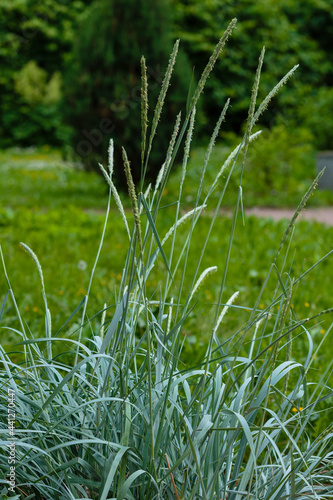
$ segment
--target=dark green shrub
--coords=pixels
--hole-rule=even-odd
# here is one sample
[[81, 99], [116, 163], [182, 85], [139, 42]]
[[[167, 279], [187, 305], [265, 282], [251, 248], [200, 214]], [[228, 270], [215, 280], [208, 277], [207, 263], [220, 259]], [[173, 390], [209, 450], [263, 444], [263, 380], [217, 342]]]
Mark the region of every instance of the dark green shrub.
[[[120, 147], [124, 146], [132, 163], [133, 176], [136, 182], [140, 175], [140, 166], [133, 161], [140, 149], [141, 138], [137, 131], [137, 125], [140, 120], [140, 96], [141, 78], [140, 59], [143, 53], [147, 55], [148, 81], [148, 95], [151, 108], [156, 102], [172, 45], [170, 36], [171, 8], [169, 0], [97, 0], [87, 9], [81, 23], [74, 50], [74, 56], [65, 80], [65, 91], [66, 95], [65, 112], [68, 124], [72, 126], [71, 146], [87, 168], [98, 169], [98, 161], [106, 162], [105, 154], [110, 137], [114, 137], [116, 158], [115, 167], [116, 181], [120, 186], [124, 181]], [[180, 109], [184, 109], [191, 76], [187, 68], [185, 56], [180, 55], [174, 74], [174, 88], [168, 100], [159, 132], [159, 148], [152, 150], [149, 174], [153, 176], [160, 168], [164, 160], [164, 152], [169, 141], [173, 126], [173, 118]]]
[[280, 200], [284, 199], [286, 205], [292, 205], [305, 189], [310, 180], [315, 176], [315, 155], [311, 142], [313, 138], [307, 129], [297, 128], [292, 132], [282, 124], [274, 125], [272, 130], [264, 129], [260, 141], [255, 142], [249, 153], [247, 172], [244, 182], [244, 189], [260, 202], [262, 198], [271, 200], [272, 205], [278, 204]]
[[[318, 149], [331, 149], [333, 140], [333, 132], [329, 122], [331, 114], [325, 106], [333, 101], [330, 92], [333, 81], [333, 60], [331, 47], [333, 19], [332, 1], [328, 0], [305, 0], [300, 7], [299, 2], [284, 0], [277, 2], [273, 0], [251, 0], [241, 1], [225, 0], [173, 0], [176, 13], [175, 35], [181, 39], [191, 63], [199, 74], [207, 57], [215, 43], [216, 38], [223, 32], [226, 19], [237, 17], [239, 24], [223, 56], [218, 62], [213, 76], [209, 79], [203, 99], [204, 114], [212, 122], [217, 120], [220, 106], [227, 97], [231, 97], [231, 108], [228, 112], [228, 125], [233, 132], [239, 133], [239, 125], [246, 116], [250, 95], [251, 80], [261, 48], [265, 44], [267, 51], [261, 83], [261, 91], [263, 95], [268, 92], [273, 84], [296, 63], [300, 64], [297, 77], [286, 91], [277, 96], [272, 107], [263, 118], [263, 124], [269, 128], [278, 123], [281, 117], [288, 120], [290, 132], [294, 130], [294, 125], [315, 131], [313, 145]], [[305, 111], [304, 105], [306, 101], [310, 104]], [[326, 115], [323, 121], [323, 109]]]
[[74, 2], [70, 0], [45, 0], [41, 2], [37, 0], [8, 0], [0, 3], [0, 106], [1, 110], [0, 121], [0, 147], [39, 145], [43, 144], [60, 145], [66, 138], [65, 130], [61, 123], [61, 114], [59, 104], [61, 93], [61, 75], [75, 36], [74, 25], [79, 14], [91, 0], [78, 0]]

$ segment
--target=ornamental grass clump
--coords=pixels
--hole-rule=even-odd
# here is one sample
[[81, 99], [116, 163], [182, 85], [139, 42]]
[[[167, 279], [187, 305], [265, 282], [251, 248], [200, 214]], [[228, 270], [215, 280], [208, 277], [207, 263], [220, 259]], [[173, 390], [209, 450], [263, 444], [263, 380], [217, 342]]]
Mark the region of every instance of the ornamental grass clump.
[[[113, 142], [109, 143], [109, 168], [101, 167], [110, 191], [104, 227], [86, 296], [57, 332], [52, 325], [41, 265], [36, 255], [27, 245], [22, 245], [36, 264], [41, 281], [45, 307], [45, 336], [37, 339], [21, 315], [1, 254], [8, 290], [0, 310], [0, 319], [5, 315], [10, 301], [20, 326], [14, 330], [21, 339], [11, 354], [0, 348], [1, 406], [1, 498], [32, 499], [164, 500], [329, 499], [333, 494], [332, 461], [333, 453], [332, 428], [323, 429], [316, 437], [311, 432], [311, 422], [321, 403], [333, 395], [328, 383], [332, 365], [326, 366], [316, 384], [311, 380], [313, 360], [319, 348], [314, 346], [309, 325], [332, 309], [311, 318], [298, 318], [293, 306], [293, 298], [305, 275], [313, 271], [331, 252], [296, 278], [285, 265], [295, 222], [318, 181], [319, 175], [301, 201], [281, 240], [255, 303], [249, 305], [248, 321], [227, 338], [223, 333], [224, 315], [237, 315], [241, 294], [225, 295], [236, 225], [243, 210], [242, 178], [245, 173], [247, 150], [260, 133], [252, 133], [253, 126], [274, 95], [297, 68], [292, 69], [257, 107], [257, 98], [264, 50], [261, 54], [252, 93], [244, 138], [223, 164], [204, 199], [201, 193], [210, 156], [227, 112], [229, 101], [224, 106], [208, 146], [193, 207], [184, 214], [182, 191], [185, 182], [195, 121], [196, 105], [211, 70], [234, 26], [233, 20], [205, 69], [196, 90], [188, 96], [186, 116], [175, 118], [174, 132], [155, 186], [145, 186], [145, 174], [154, 141], [158, 141], [158, 123], [171, 77], [178, 44], [171, 57], [148, 137], [148, 103], [145, 62], [142, 58], [142, 150], [140, 158], [142, 177], [138, 193], [134, 186], [125, 149], [122, 155], [134, 214], [126, 213], [113, 181]], [[95, 269], [102, 247], [112, 196], [120, 212], [128, 237], [128, 250], [119, 287], [108, 304], [89, 316], [87, 306]], [[183, 329], [196, 303], [197, 288], [210, 281], [212, 273], [219, 275], [221, 283], [205, 356], [197, 366], [186, 366], [182, 359]], [[231, 177], [239, 177], [239, 188], [228, 246], [224, 259], [205, 269], [203, 259]], [[159, 220], [162, 198], [175, 157], [183, 149], [179, 190], [173, 206], [174, 220], [170, 227], [161, 227]], [[197, 222], [206, 208], [211, 212], [211, 223], [189, 288], [184, 284]], [[309, 347], [305, 360], [294, 359], [292, 346], [302, 338]], [[272, 280], [276, 281], [275, 293], [267, 299], [266, 285]], [[151, 273], [159, 275], [159, 286], [150, 292]], [[216, 207], [211, 207], [210, 196], [217, 188], [220, 193]], [[186, 242], [177, 253], [175, 244], [180, 234]], [[259, 308], [265, 294], [267, 306], [263, 310]], [[79, 325], [75, 333], [71, 326], [74, 318]], [[61, 344], [66, 357], [58, 350]]]

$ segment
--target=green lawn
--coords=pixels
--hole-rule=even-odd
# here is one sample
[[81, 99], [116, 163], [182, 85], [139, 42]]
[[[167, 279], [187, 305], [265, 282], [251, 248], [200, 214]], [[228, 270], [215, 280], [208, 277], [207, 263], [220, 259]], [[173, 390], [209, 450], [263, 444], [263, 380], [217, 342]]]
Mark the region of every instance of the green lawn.
[[[258, 206], [285, 207], [295, 208], [297, 204], [317, 174], [315, 166], [315, 159], [312, 151], [305, 152], [301, 149], [302, 154], [295, 155], [295, 168], [292, 167], [293, 158], [291, 158], [291, 166], [287, 161], [288, 155], [292, 156], [291, 148], [284, 154], [277, 155], [279, 146], [283, 152], [284, 144], [274, 145], [274, 151], [267, 150], [269, 143], [260, 144], [260, 136], [255, 143], [250, 145], [243, 183], [243, 191], [244, 203], [246, 207]], [[194, 202], [194, 194], [199, 182], [206, 152], [206, 148], [198, 148], [192, 153], [187, 170], [187, 179], [184, 185], [184, 199], [190, 204]], [[208, 189], [231, 150], [232, 149], [216, 145], [211, 155], [205, 178], [203, 193], [207, 195]], [[235, 175], [231, 178], [224, 206], [233, 207], [237, 198], [240, 163], [235, 170]], [[310, 198], [308, 206], [324, 206], [333, 204], [333, 192], [326, 190], [318, 190], [315, 195]], [[181, 172], [177, 171], [170, 179], [168, 190], [170, 194], [167, 198], [171, 203], [173, 194], [178, 188]], [[217, 201], [219, 194], [218, 188], [210, 199]], [[223, 186], [223, 175], [219, 185]]]
[[[89, 276], [97, 250], [107, 202], [107, 190], [102, 178], [94, 174], [74, 170], [63, 164], [58, 153], [41, 151], [24, 155], [20, 153], [1, 153], [2, 167], [0, 174], [1, 196], [0, 221], [0, 239], [12, 285], [25, 318], [32, 329], [37, 328], [42, 315], [42, 299], [37, 272], [30, 258], [19, 246], [20, 241], [25, 242], [37, 253], [44, 271], [46, 287], [55, 328], [59, 328], [83, 297], [89, 280]], [[238, 221], [225, 292], [225, 301], [238, 289], [240, 294], [235, 314], [229, 314], [225, 333], [240, 326], [248, 314], [247, 308], [252, 307], [288, 221], [275, 222], [248, 217], [243, 227], [242, 220]], [[186, 349], [196, 358], [200, 356], [210, 331], [214, 308], [209, 306], [216, 301], [224, 265], [231, 226], [230, 218], [220, 216], [217, 220], [202, 268], [218, 265], [218, 272], [210, 277], [199, 290], [197, 307], [190, 317], [183, 331], [189, 337]], [[114, 292], [120, 281], [127, 244], [119, 212], [113, 207], [108, 227], [105, 243], [95, 277], [88, 313], [92, 315], [103, 307], [103, 303], [112, 304]], [[320, 224], [303, 221], [297, 224], [285, 269], [296, 277], [332, 249], [333, 229]], [[300, 314], [309, 315], [332, 306], [328, 291], [333, 278], [332, 267], [327, 259], [311, 274], [305, 276], [303, 285], [298, 287], [294, 300], [295, 309]], [[209, 209], [196, 227], [188, 267], [188, 279], [194, 273], [198, 257], [211, 220]], [[172, 206], [160, 212], [160, 225], [162, 234], [171, 226], [174, 210]], [[263, 297], [260, 307], [264, 308], [270, 300], [275, 284], [275, 279], [271, 283], [268, 295]], [[320, 332], [327, 328], [328, 319], [323, 319], [322, 323], [314, 328], [313, 333], [320, 338]], [[2, 337], [7, 345], [16, 339], [15, 333], [2, 332]], [[160, 286], [159, 281], [151, 280], [149, 292], [157, 294]], [[3, 275], [0, 279], [1, 297], [5, 295], [6, 285]], [[166, 200], [173, 198], [170, 189], [165, 195]], [[190, 206], [191, 202], [185, 193], [185, 204]], [[207, 312], [207, 305], [212, 314], [202, 314], [203, 307]], [[15, 317], [12, 309], [8, 317]], [[170, 187], [175, 183], [175, 179], [171, 179]], [[193, 174], [190, 164], [189, 175]]]
[[1, 187], [1, 215], [6, 208], [8, 216], [15, 210], [20, 207], [30, 210], [46, 210], [64, 208], [72, 205], [78, 208], [106, 208], [107, 192], [103, 179], [95, 174], [82, 171], [69, 166], [63, 161], [59, 152], [50, 150], [45, 147], [39, 150], [24, 151], [17, 149], [0, 151], [0, 159], [1, 169], [0, 173]]
[[[105, 209], [107, 198], [107, 189], [103, 178], [92, 172], [88, 173], [68, 165], [63, 161], [59, 152], [50, 150], [47, 146], [41, 149], [22, 150], [16, 149], [0, 151], [1, 215], [5, 207], [9, 216], [11, 211], [19, 207], [40, 210], [66, 208], [72, 205], [77, 208], [90, 209]], [[243, 187], [244, 203], [246, 207], [256, 206], [295, 207], [316, 175], [314, 159], [312, 154], [301, 164], [304, 168], [298, 168], [287, 174], [285, 169], [281, 168], [280, 175], [272, 171], [272, 166], [267, 167], [272, 178], [269, 189], [265, 184], [265, 162], [257, 152], [261, 153], [260, 138], [256, 143], [250, 146], [249, 159], [245, 172]], [[184, 203], [189, 206], [193, 205], [195, 193], [198, 185], [205, 156], [205, 148], [197, 148], [192, 153], [188, 164], [186, 180], [184, 187]], [[203, 187], [203, 195], [207, 194], [208, 189], [231, 149], [217, 145], [212, 152]], [[333, 192], [317, 190], [315, 195], [310, 198], [308, 206], [323, 206], [333, 204]], [[170, 178], [165, 198], [165, 204], [174, 202], [174, 194], [178, 189], [181, 172], [179, 168]], [[236, 174], [231, 180], [223, 206], [234, 207], [238, 186]], [[219, 190], [217, 188], [210, 199], [215, 202], [218, 198]], [[223, 187], [223, 175], [218, 185]], [[267, 147], [267, 143], [263, 143], [263, 148]], [[267, 154], [264, 148], [263, 155]], [[303, 157], [298, 158], [299, 163]], [[235, 171], [239, 170], [239, 165]]]

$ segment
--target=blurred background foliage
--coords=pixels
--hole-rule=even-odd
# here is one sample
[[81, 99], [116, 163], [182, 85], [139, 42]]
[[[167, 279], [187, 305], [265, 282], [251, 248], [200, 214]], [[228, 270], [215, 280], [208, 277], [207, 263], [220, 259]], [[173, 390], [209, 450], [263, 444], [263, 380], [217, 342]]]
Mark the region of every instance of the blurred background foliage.
[[78, 17], [91, 1], [65, 1], [46, 0], [42, 2], [35, 0], [5, 0], [0, 3], [0, 76], [0, 104], [1, 108], [0, 129], [0, 147], [41, 145], [46, 144], [57, 146], [63, 145], [68, 138], [64, 128], [61, 108], [62, 88], [61, 81], [67, 63], [70, 64], [72, 46], [76, 35]]
[[[205, 89], [204, 108], [205, 116], [212, 120], [217, 119], [218, 112], [228, 96], [233, 101], [227, 124], [235, 131], [239, 131], [239, 127], [247, 115], [249, 96], [261, 49], [265, 44], [266, 52], [260, 87], [260, 96], [266, 95], [279, 79], [296, 64], [300, 65], [298, 72], [264, 115], [261, 122], [268, 127], [280, 122], [299, 127], [306, 127], [315, 134], [314, 143], [320, 148], [327, 148], [331, 146], [333, 136], [327, 131], [332, 120], [333, 90], [333, 54], [330, 48], [333, 32], [333, 13], [331, 0], [306, 0], [300, 4], [298, 0], [259, 0], [229, 1], [211, 0], [202, 2], [198, 0], [175, 0], [177, 16], [176, 23], [176, 36], [181, 37], [184, 48], [196, 69], [196, 73], [200, 74], [217, 38], [222, 34], [229, 19], [237, 16], [238, 24]], [[327, 105], [323, 115], [319, 113], [320, 103], [324, 100]], [[307, 121], [311, 119], [311, 127]]]
[[[152, 108], [157, 100], [172, 47], [172, 12], [170, 0], [96, 0], [85, 10], [73, 45], [72, 62], [65, 73], [64, 84], [64, 99], [65, 121], [71, 125], [70, 143], [75, 153], [80, 155], [87, 168], [99, 170], [98, 162], [105, 162], [109, 139], [113, 136], [115, 143], [115, 174], [118, 185], [126, 184], [122, 163], [121, 146], [125, 147], [130, 160], [135, 181], [139, 181], [141, 170], [140, 158], [141, 144], [140, 126], [141, 118], [141, 56], [145, 54], [147, 61], [148, 94]], [[180, 110], [185, 111], [186, 99], [191, 80], [191, 68], [182, 51], [176, 63], [173, 80], [159, 126], [158, 150], [153, 150], [150, 159], [150, 175], [160, 169], [172, 132], [174, 119]]]
[[[2, 112], [0, 119], [0, 148], [46, 144], [60, 148], [89, 168], [94, 168], [97, 160], [104, 160], [108, 141], [113, 135], [117, 145], [124, 144], [132, 161], [141, 144], [138, 132], [139, 115], [140, 57], [145, 54], [149, 70], [151, 115], [174, 39], [180, 37], [182, 49], [175, 73], [173, 91], [167, 104], [159, 133], [160, 148], [153, 152], [150, 174], [154, 176], [164, 159], [160, 152], [168, 141], [175, 113], [184, 107], [193, 68], [197, 80], [217, 41], [233, 17], [239, 18], [237, 27], [207, 84], [198, 118], [196, 140], [199, 145], [209, 135], [227, 97], [231, 98], [231, 106], [226, 124], [224, 139], [231, 142], [241, 131], [240, 125], [246, 117], [254, 74], [261, 48], [267, 46], [261, 83], [260, 98], [294, 65], [301, 64], [297, 74], [276, 98], [260, 123], [269, 130], [278, 130], [280, 139], [270, 150], [272, 168], [266, 167], [267, 183], [276, 170], [283, 141], [297, 142], [299, 157], [309, 155], [313, 160], [315, 150], [332, 149], [333, 127], [333, 54], [331, 48], [333, 29], [333, 13], [331, 0], [282, 0], [278, 2], [271, 0], [163, 0], [159, 1], [147, 0], [3, 0], [0, 4], [0, 104]], [[119, 174], [118, 184], [123, 181]]]

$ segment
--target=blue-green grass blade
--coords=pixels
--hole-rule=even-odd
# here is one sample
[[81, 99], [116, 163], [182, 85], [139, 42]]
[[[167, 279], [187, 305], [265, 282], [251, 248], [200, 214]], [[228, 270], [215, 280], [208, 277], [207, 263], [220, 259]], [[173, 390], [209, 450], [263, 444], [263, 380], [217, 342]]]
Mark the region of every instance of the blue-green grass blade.
[[174, 283], [174, 281], [172, 273], [170, 269], [169, 264], [167, 259], [160, 239], [155, 225], [148, 206], [144, 197], [140, 197], [140, 199], [145, 209], [148, 221], [154, 235], [155, 239], [155, 240], [160, 251], [164, 262], [170, 277], [173, 283]]
[[6, 305], [7, 299], [9, 295], [9, 289], [6, 294], [2, 303], [2, 305], [0, 311], [0, 321], [1, 321], [4, 310]]
[[71, 320], [82, 307], [87, 299], [87, 298], [85, 295], [84, 297], [79, 304], [71, 314], [67, 320], [65, 322], [59, 329], [55, 334], [56, 337], [61, 331]]

